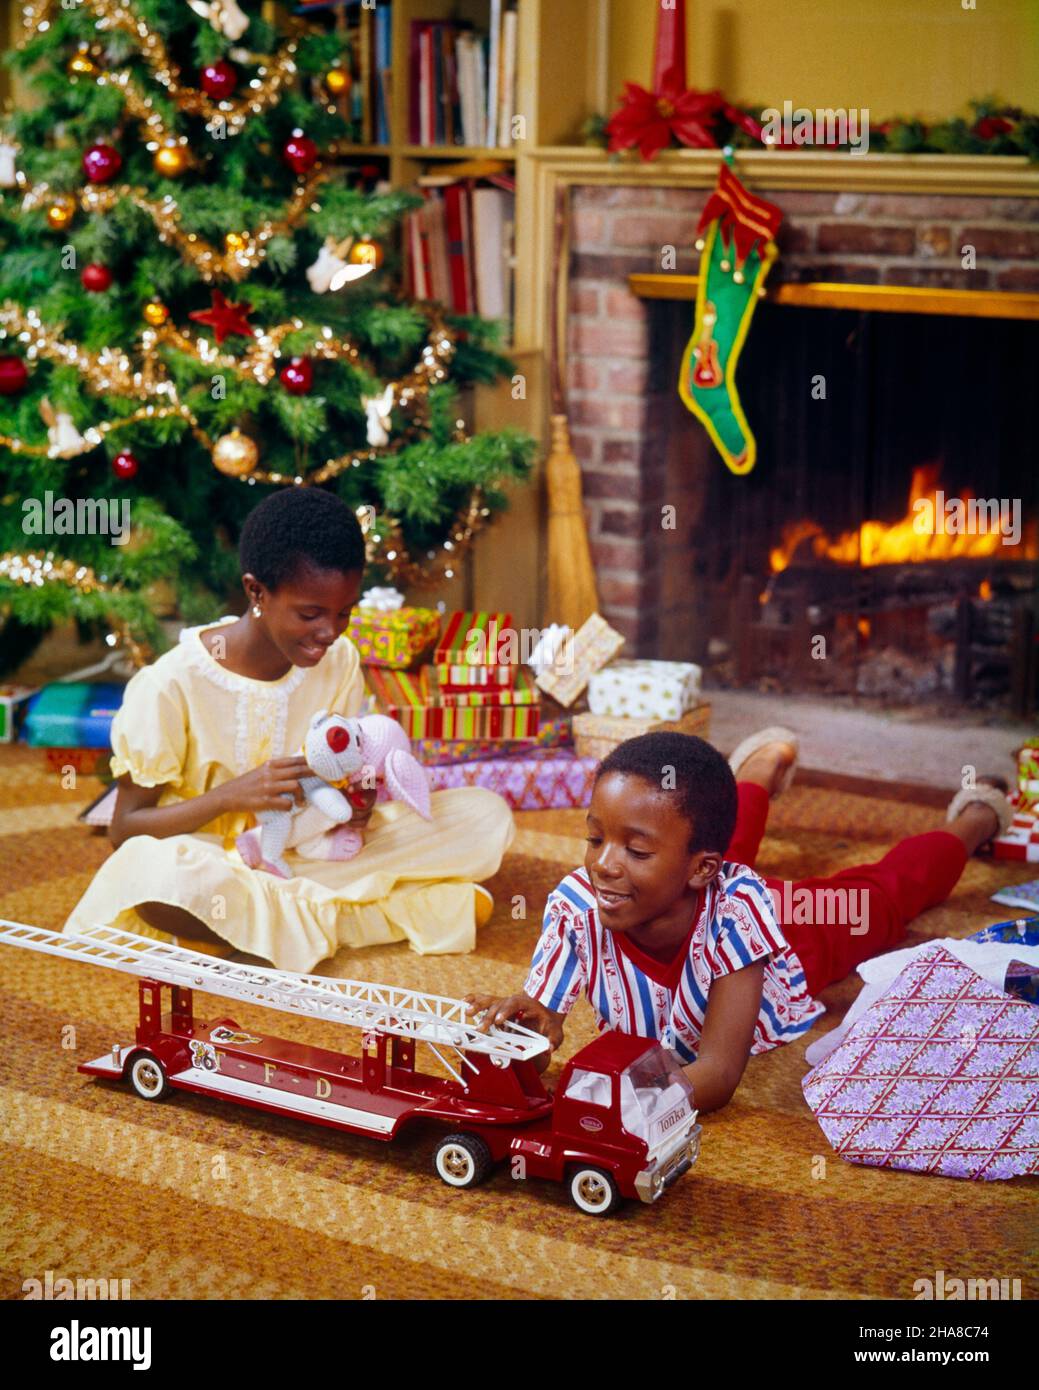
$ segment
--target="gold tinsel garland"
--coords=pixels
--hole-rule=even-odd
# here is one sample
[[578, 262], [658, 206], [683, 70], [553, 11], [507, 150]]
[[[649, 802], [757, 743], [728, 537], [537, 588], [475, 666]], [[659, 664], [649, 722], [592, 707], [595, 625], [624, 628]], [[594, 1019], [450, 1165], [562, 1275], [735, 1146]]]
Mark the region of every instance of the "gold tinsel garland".
[[[241, 359], [222, 352], [204, 337], [194, 339], [170, 323], [142, 331], [138, 364], [124, 351], [108, 348], [95, 353], [61, 339], [61, 330], [47, 327], [36, 311], [8, 302], [0, 306], [0, 340], [12, 333], [24, 346], [27, 359], [42, 357], [77, 369], [92, 392], [114, 394], [148, 402], [132, 414], [85, 429], [83, 448], [65, 452], [0, 434], [0, 445], [27, 456], [74, 458], [98, 446], [109, 431], [141, 421], [179, 415], [186, 420], [196, 440], [212, 454], [214, 443], [187, 404], [181, 401], [156, 348], [165, 344], [208, 366], [223, 368], [266, 384], [274, 377], [280, 342], [303, 327], [298, 319], [261, 332]], [[400, 582], [415, 586], [432, 583], [462, 558], [489, 514], [478, 488], [473, 491], [469, 503], [457, 514], [441, 552], [429, 551], [426, 558], [439, 562], [439, 570], [411, 559], [398, 521], [390, 520], [382, 531], [366, 538], [370, 563], [377, 563]], [[447, 378], [447, 366], [455, 352], [454, 336], [434, 310], [427, 309], [431, 332], [414, 368], [393, 383], [395, 403], [410, 417], [412, 431], [425, 422], [430, 387]], [[369, 447], [330, 458], [312, 471], [288, 474], [256, 468], [238, 480], [247, 484], [313, 486], [329, 482], [348, 468], [375, 461], [393, 450]], [[354, 344], [336, 339], [326, 326], [315, 340], [310, 355], [358, 362], [360, 354]], [[463, 443], [469, 438], [458, 420], [454, 439]]]
[[[53, 551], [40, 555], [34, 552], [18, 553], [9, 552], [0, 556], [0, 577], [24, 586], [42, 587], [49, 583], [60, 584], [84, 596], [92, 594], [110, 595], [124, 592], [119, 585], [111, 585], [99, 578], [92, 568], [69, 559], [56, 559]], [[148, 643], [135, 638], [128, 622], [112, 609], [106, 609], [105, 618], [114, 639], [125, 647], [135, 667], [140, 668], [152, 660], [152, 651]]]
[[158, 201], [149, 197], [146, 190], [124, 184], [116, 186], [89, 185], [69, 193], [56, 193], [45, 183], [36, 184], [23, 196], [22, 211], [30, 211], [60, 197], [74, 199], [84, 212], [104, 214], [126, 200], [151, 217], [161, 242], [172, 245], [194, 267], [206, 283], [222, 276], [238, 282], [261, 263], [267, 253], [267, 245], [272, 238], [290, 231], [302, 221], [319, 186], [329, 175], [320, 168], [314, 168], [298, 185], [282, 216], [276, 219], [267, 219], [254, 231], [235, 232], [233, 245], [220, 252], [197, 233], [185, 231], [181, 226], [177, 202], [170, 196]]
[[[135, 39], [142, 58], [154, 77], [182, 113], [206, 118], [207, 126], [221, 126], [231, 135], [238, 135], [251, 116], [260, 114], [279, 100], [283, 87], [296, 76], [295, 56], [298, 36], [308, 31], [309, 26], [295, 19], [288, 22], [289, 40], [279, 52], [264, 60], [249, 84], [249, 90], [238, 98], [216, 101], [203, 92], [180, 84], [180, 69], [171, 59], [163, 39], [120, 0], [79, 0], [95, 16], [97, 30], [121, 30]], [[165, 128], [150, 99], [138, 89], [129, 76], [121, 85], [126, 93], [131, 113], [148, 121], [153, 114], [159, 118], [151, 127], [153, 133]], [[27, 37], [35, 36], [42, 21], [47, 23], [55, 0], [37, 0], [23, 9], [23, 24]]]

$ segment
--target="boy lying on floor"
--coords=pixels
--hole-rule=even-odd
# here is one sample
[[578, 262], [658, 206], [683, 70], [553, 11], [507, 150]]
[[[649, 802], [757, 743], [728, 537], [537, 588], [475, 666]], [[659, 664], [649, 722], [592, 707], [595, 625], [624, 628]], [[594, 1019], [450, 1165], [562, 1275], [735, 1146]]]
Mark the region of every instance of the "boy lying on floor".
[[548, 897], [541, 934], [522, 993], [503, 998], [475, 994], [466, 1000], [484, 1029], [513, 1017], [542, 1032], [556, 1049], [562, 1042], [564, 1018], [583, 992], [593, 1007], [600, 1027], [657, 1038], [681, 1058], [701, 1112], [723, 1107], [735, 1092], [749, 1058], [804, 1034], [825, 1010], [813, 995], [864, 961], [898, 945], [910, 920], [950, 895], [970, 855], [1009, 823], [1012, 808], [995, 783], [960, 792], [948, 806], [948, 827], [902, 840], [878, 862], [795, 883], [759, 877], [753, 870], [771, 799], [789, 786], [797, 760], [797, 735], [772, 728], [745, 740], [729, 763], [705, 740], [677, 733], [651, 733], [620, 744], [599, 766], [588, 817], [585, 867], [568, 875]]

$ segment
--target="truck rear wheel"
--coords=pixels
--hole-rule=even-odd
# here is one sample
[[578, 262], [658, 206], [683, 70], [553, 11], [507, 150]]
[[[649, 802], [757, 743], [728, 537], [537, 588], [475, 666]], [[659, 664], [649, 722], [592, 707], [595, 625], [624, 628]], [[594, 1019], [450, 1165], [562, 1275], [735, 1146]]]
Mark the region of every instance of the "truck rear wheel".
[[572, 1170], [569, 1180], [569, 1190], [572, 1201], [582, 1212], [597, 1216], [606, 1216], [615, 1210], [621, 1201], [620, 1193], [612, 1176], [606, 1171], [592, 1167], [582, 1167]]
[[168, 1093], [169, 1089], [165, 1071], [160, 1062], [155, 1058], [146, 1054], [136, 1056], [130, 1067], [129, 1078], [131, 1086], [140, 1097], [149, 1100], [160, 1100]]
[[447, 1136], [438, 1144], [434, 1160], [436, 1171], [443, 1181], [452, 1187], [465, 1188], [477, 1185], [487, 1176], [493, 1165], [492, 1155], [486, 1142], [477, 1135], [458, 1133]]

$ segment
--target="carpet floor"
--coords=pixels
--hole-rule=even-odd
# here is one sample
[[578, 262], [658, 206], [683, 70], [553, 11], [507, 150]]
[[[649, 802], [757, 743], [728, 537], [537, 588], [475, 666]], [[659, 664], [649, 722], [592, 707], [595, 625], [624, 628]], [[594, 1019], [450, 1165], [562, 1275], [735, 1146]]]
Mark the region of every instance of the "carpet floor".
[[[20, 1298], [25, 1280], [58, 1277], [129, 1280], [132, 1298], [540, 1298], [912, 1298], [920, 1278], [1021, 1278], [1026, 1299], [1039, 1289], [1038, 1178], [978, 1184], [847, 1165], [832, 1154], [801, 1094], [805, 1042], [752, 1059], [736, 1097], [723, 1111], [705, 1117], [702, 1156], [694, 1169], [652, 1208], [630, 1203], [606, 1222], [582, 1216], [556, 1184], [513, 1181], [504, 1168], [472, 1192], [450, 1191], [431, 1172], [432, 1132], [415, 1131], [388, 1145], [180, 1092], [158, 1105], [139, 1101], [125, 1088], [79, 1075], [76, 1063], [133, 1038], [137, 990], [122, 974], [0, 946], [0, 996], [4, 1038], [0, 1071], [0, 1297]], [[471, 956], [419, 958], [404, 945], [340, 953], [322, 973], [412, 986], [447, 995], [510, 990], [521, 984], [548, 890], [583, 856], [582, 812], [519, 813], [517, 840], [494, 881], [495, 913]], [[75, 823], [76, 813], [100, 788], [92, 778], [66, 789], [38, 750], [0, 746], [0, 917], [58, 929], [109, 850], [106, 838]], [[823, 873], [877, 856], [898, 837], [935, 826], [935, 811], [895, 801], [795, 787], [774, 809], [759, 868], [789, 878]], [[988, 901], [996, 887], [1035, 877], [1035, 870], [972, 860], [951, 900], [914, 922], [907, 944], [945, 935], [958, 937], [1013, 914]], [[293, 1019], [282, 1030], [293, 1038], [355, 1051], [357, 1037], [313, 1020]], [[828, 1013], [807, 1038], [836, 1025], [859, 990], [857, 976], [824, 992]], [[232, 1014], [244, 1028], [271, 1028], [269, 1013], [199, 996], [198, 1013]], [[590, 1011], [582, 1002], [571, 1017], [566, 1045], [550, 1072], [595, 1034]]]

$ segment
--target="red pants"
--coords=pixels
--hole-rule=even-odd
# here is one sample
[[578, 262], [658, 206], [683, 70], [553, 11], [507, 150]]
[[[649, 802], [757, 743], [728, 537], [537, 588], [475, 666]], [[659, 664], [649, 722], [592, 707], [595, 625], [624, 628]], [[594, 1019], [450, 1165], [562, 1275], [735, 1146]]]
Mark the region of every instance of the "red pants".
[[[807, 988], [813, 994], [848, 975], [861, 962], [891, 949], [902, 940], [907, 924], [923, 911], [944, 901], [957, 883], [968, 858], [966, 848], [959, 838], [945, 831], [934, 831], [904, 839], [877, 862], [842, 870], [830, 876], [792, 882], [766, 877], [784, 934], [804, 966]], [[753, 783], [738, 783], [738, 813], [735, 831], [725, 858], [753, 868], [766, 825], [769, 807], [768, 792]]]

